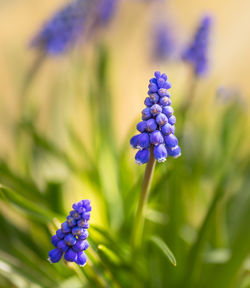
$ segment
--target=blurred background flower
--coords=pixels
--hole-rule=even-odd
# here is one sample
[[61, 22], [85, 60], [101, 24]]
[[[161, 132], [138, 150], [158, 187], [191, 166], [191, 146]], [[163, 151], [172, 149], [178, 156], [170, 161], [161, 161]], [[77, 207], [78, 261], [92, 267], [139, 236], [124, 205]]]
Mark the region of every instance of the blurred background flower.
[[201, 21], [201, 22], [195, 34], [193, 41], [188, 48], [184, 51], [182, 56], [183, 60], [191, 64], [193, 67], [194, 72], [197, 77], [202, 76], [207, 73], [209, 62], [209, 57], [208, 53], [210, 44], [211, 32], [212, 17], [210, 16], [205, 16]]
[[153, 59], [159, 62], [164, 61], [171, 60], [176, 54], [177, 45], [176, 44], [176, 39], [174, 35], [175, 32], [168, 23], [164, 21], [160, 22], [158, 21], [154, 26], [152, 30], [152, 34], [153, 42], [152, 40], [153, 48]]

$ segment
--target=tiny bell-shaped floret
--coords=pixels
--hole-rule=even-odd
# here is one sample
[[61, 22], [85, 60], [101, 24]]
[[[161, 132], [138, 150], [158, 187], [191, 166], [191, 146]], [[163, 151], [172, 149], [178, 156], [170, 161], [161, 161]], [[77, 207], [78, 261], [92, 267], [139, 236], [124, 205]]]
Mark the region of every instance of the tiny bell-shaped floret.
[[179, 158], [177, 157], [181, 156], [181, 150], [179, 146], [175, 146], [174, 148], [167, 148], [168, 154], [170, 156], [174, 158]]
[[56, 247], [58, 242], [60, 239], [58, 239], [57, 235], [53, 235], [51, 239], [51, 243]]
[[72, 216], [68, 216], [67, 218], [67, 222], [69, 227], [74, 227], [76, 225], [76, 221]]
[[164, 106], [162, 111], [167, 117], [171, 117], [173, 115], [174, 111], [172, 107], [170, 106]]
[[86, 264], [87, 258], [86, 254], [82, 251], [81, 251], [77, 253], [77, 257], [76, 262], [79, 266], [84, 266]]
[[72, 230], [72, 234], [76, 236], [80, 236], [83, 232], [83, 228], [82, 228], [78, 226], [74, 227]]
[[85, 250], [89, 247], [89, 244], [87, 240], [79, 240], [81, 239], [77, 240], [76, 244], [73, 246], [73, 250], [77, 252], [79, 252]]
[[153, 116], [155, 116], [162, 112], [162, 109], [160, 105], [156, 104], [155, 104], [151, 107], [150, 111]]
[[64, 240], [60, 240], [57, 244], [57, 248], [63, 251], [64, 252], [66, 252], [68, 250], [68, 246], [65, 242]]
[[156, 117], [156, 121], [159, 126], [162, 126], [166, 124], [167, 122], [168, 124], [168, 119], [166, 115], [162, 113], [158, 114]]
[[51, 263], [55, 263], [59, 262], [62, 257], [63, 253], [62, 251], [57, 248], [54, 249], [49, 252], [49, 260]]
[[149, 92], [154, 93], [158, 91], [158, 88], [156, 84], [152, 82], [151, 82], [148, 87], [149, 88]]
[[175, 132], [174, 126], [173, 126], [168, 123], [166, 124], [165, 125], [161, 127], [161, 131], [163, 135], [168, 135]]
[[161, 144], [154, 147], [154, 155], [157, 161], [160, 162], [164, 162], [166, 160], [167, 156], [167, 150], [165, 146], [166, 145]]
[[[152, 104], [151, 106], [156, 103], [158, 103], [160, 97], [159, 96], [157, 93], [150, 93], [149, 96], [150, 99]], [[146, 100], [148, 98], [147, 96]]]
[[77, 260], [77, 252], [76, 252], [72, 249], [68, 249], [68, 250], [64, 255], [64, 259], [69, 262], [76, 262]]
[[79, 220], [81, 218], [79, 213], [76, 211], [74, 210], [70, 212], [70, 214], [75, 220]]
[[146, 97], [144, 103], [147, 107], [151, 107], [153, 104], [153, 103], [150, 98], [151, 97]]
[[172, 116], [168, 118], [168, 120], [169, 124], [174, 125], [176, 122], [176, 118], [173, 114]]
[[65, 235], [62, 231], [63, 230], [59, 229], [56, 231], [56, 237], [57, 235], [58, 239], [62, 239], [66, 236]]
[[150, 140], [151, 144], [156, 145], [162, 144], [164, 141], [163, 135], [162, 134], [159, 130], [155, 130], [155, 131], [151, 133], [150, 138]]
[[138, 145], [138, 138], [140, 134], [133, 136], [130, 141], [131, 148], [132, 146], [134, 149], [139, 148]]
[[146, 125], [146, 129], [148, 132], [152, 132], [156, 130], [157, 128], [157, 124], [155, 120], [156, 119], [149, 119], [148, 121], [147, 119]]
[[139, 147], [141, 149], [148, 148], [150, 144], [149, 137], [148, 133], [143, 133], [139, 135], [137, 142], [138, 145], [136, 146]]
[[76, 238], [71, 234], [69, 234], [65, 236], [64, 241], [66, 245], [71, 246], [75, 245], [76, 241]]
[[[84, 219], [81, 219], [77, 221], [78, 228], [79, 227], [84, 229], [88, 229], [89, 227], [89, 222], [88, 221]], [[82, 233], [82, 229], [80, 233], [81, 234]]]
[[86, 212], [82, 213], [82, 219], [86, 220], [87, 221], [91, 220], [90, 219], [90, 212]]
[[138, 123], [137, 126], [137, 130], [142, 133], [146, 130], [147, 126], [147, 121], [142, 121]]
[[142, 120], [147, 120], [151, 118], [151, 108], [148, 107], [142, 110]]
[[136, 153], [135, 158], [136, 163], [140, 165], [147, 163], [149, 161], [150, 153], [149, 149], [142, 149], [144, 150], [140, 150]]
[[166, 106], [170, 105], [171, 101], [169, 98], [170, 97], [165, 96], [163, 97], [161, 97], [159, 102], [162, 106]]
[[81, 232], [80, 236], [79, 234], [78, 237], [79, 239], [83, 240], [87, 239], [87, 238], [89, 235], [88, 231], [85, 229], [84, 228]]
[[61, 224], [61, 229], [64, 234], [65, 232], [65, 234], [70, 232], [71, 230], [71, 229], [68, 224], [67, 221]]
[[178, 145], [178, 140], [175, 135], [171, 134], [167, 136], [165, 136], [165, 143], [167, 147], [174, 147]]

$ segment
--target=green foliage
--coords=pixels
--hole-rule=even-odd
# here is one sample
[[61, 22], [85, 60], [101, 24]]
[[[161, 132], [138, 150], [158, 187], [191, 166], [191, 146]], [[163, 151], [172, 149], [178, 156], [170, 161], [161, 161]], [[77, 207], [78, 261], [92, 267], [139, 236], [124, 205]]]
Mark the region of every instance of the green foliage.
[[[92, 72], [92, 82], [87, 95], [83, 100], [83, 107], [90, 111], [90, 134], [84, 136], [77, 132], [72, 123], [65, 124], [65, 131], [69, 145], [57, 139], [57, 135], [50, 136], [38, 128], [36, 117], [25, 116], [15, 127], [19, 131], [15, 159], [22, 159], [25, 163], [11, 163], [3, 159], [0, 164], [0, 287], [147, 287], [196, 288], [200, 287], [243, 288], [249, 287], [249, 268], [250, 234], [250, 184], [249, 180], [250, 170], [248, 139], [246, 134], [248, 117], [243, 108], [236, 102], [203, 107], [187, 116], [183, 127], [176, 127], [182, 136], [182, 157], [177, 160], [168, 159], [166, 163], [157, 165], [145, 217], [146, 221], [142, 247], [140, 253], [135, 254], [131, 246], [131, 233], [144, 169], [135, 165], [129, 157], [129, 138], [120, 148], [114, 132], [115, 120], [112, 116], [112, 99], [110, 89], [110, 64], [111, 57], [105, 47], [97, 49], [98, 61]], [[89, 258], [88, 263], [83, 269], [71, 264], [60, 263], [52, 265], [46, 260], [48, 252], [52, 247], [50, 237], [60, 222], [64, 219], [74, 197], [85, 198], [85, 188], [91, 196], [94, 214], [98, 215], [95, 225], [91, 223], [90, 232], [90, 248], [87, 253]], [[65, 169], [63, 176], [45, 176], [52, 163], [60, 170]], [[216, 121], [203, 117], [207, 108], [210, 112], [210, 116]], [[23, 151], [23, 139], [28, 140]], [[80, 192], [71, 190], [78, 185]]]

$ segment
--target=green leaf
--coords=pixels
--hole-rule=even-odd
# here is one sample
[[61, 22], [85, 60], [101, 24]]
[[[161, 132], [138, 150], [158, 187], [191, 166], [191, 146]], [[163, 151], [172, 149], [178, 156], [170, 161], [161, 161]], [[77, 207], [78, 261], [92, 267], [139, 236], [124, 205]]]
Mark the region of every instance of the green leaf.
[[53, 213], [44, 207], [39, 206], [33, 202], [30, 201], [21, 196], [17, 193], [4, 186], [0, 184], [0, 198], [1, 198], [7, 202], [10, 202], [14, 204], [19, 208], [25, 212], [28, 216], [31, 216], [42, 223], [46, 224], [56, 217], [57, 218], [61, 218], [57, 215]]
[[109, 214], [109, 218], [112, 228], [117, 229], [121, 226], [124, 216], [124, 209], [121, 195], [119, 187], [119, 179], [117, 171], [117, 167], [116, 160], [107, 145], [103, 145], [102, 150], [99, 161], [100, 180], [101, 182], [103, 193], [107, 202], [108, 210]]
[[150, 241], [156, 245], [163, 253], [172, 264], [174, 266], [178, 265], [177, 264], [176, 260], [174, 255], [170, 249], [167, 245], [160, 237], [156, 236], [151, 236], [150, 239]]
[[98, 246], [98, 250], [100, 254], [105, 256], [106, 259], [107, 257], [110, 261], [112, 263], [116, 265], [119, 265], [120, 264], [120, 260], [118, 256], [111, 250], [109, 248], [102, 244], [101, 244], [99, 245]]

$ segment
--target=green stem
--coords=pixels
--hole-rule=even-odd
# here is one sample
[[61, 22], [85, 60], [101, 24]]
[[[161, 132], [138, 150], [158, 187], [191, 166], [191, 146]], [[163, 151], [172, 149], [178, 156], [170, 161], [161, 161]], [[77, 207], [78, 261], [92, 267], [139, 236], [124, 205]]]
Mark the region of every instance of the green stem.
[[179, 120], [180, 120], [181, 126], [184, 126], [186, 119], [187, 114], [189, 110], [192, 106], [194, 101], [197, 87], [197, 78], [192, 70], [190, 77], [190, 85], [187, 93], [183, 103], [180, 108], [180, 116], [181, 116]]
[[24, 85], [23, 85], [21, 93], [22, 97], [25, 97], [27, 90], [30, 86], [34, 79], [37, 75], [45, 61], [47, 54], [44, 52], [42, 52], [38, 54], [28, 72], [27, 73], [26, 77], [24, 80]]
[[140, 245], [141, 245], [141, 241], [144, 223], [144, 214], [149, 195], [149, 192], [153, 174], [156, 162], [153, 152], [153, 147], [151, 147], [150, 150], [150, 158], [148, 163], [147, 164], [144, 176], [140, 197], [138, 204], [135, 220], [134, 224], [133, 239], [133, 247], [137, 250]]

